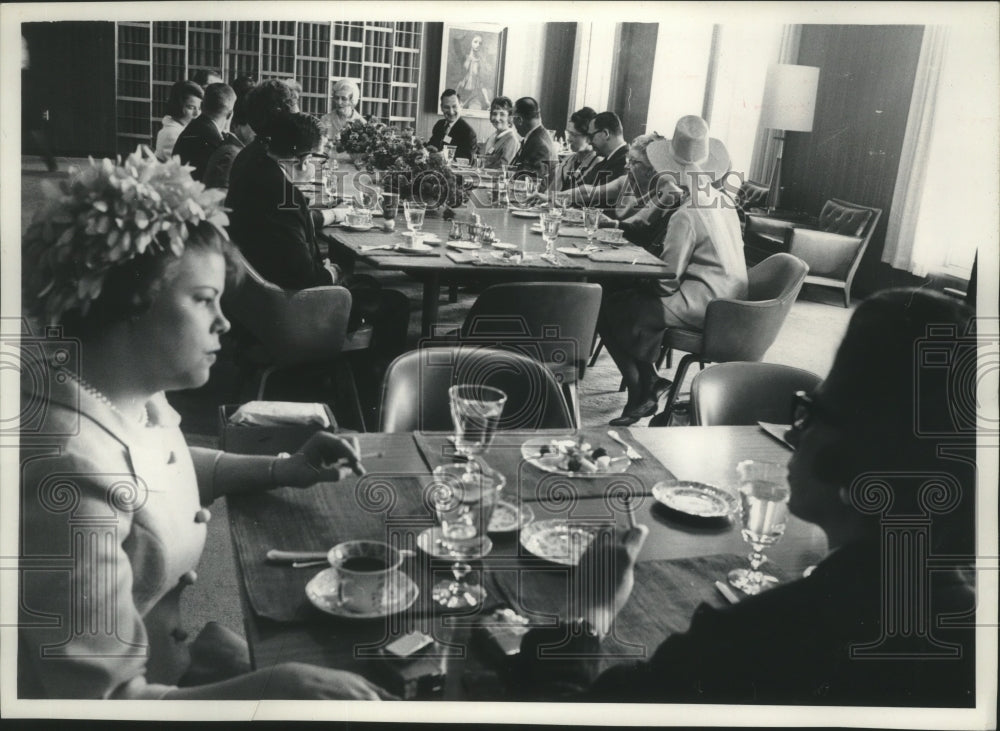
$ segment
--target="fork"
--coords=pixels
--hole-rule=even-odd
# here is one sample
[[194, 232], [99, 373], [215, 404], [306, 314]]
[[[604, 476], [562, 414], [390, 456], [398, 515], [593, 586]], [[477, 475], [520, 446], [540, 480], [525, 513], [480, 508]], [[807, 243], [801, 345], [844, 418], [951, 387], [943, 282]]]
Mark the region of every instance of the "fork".
[[636, 461], [643, 459], [643, 455], [635, 449], [623, 439], [616, 430], [608, 430], [608, 436], [625, 448], [627, 457], [631, 460]]

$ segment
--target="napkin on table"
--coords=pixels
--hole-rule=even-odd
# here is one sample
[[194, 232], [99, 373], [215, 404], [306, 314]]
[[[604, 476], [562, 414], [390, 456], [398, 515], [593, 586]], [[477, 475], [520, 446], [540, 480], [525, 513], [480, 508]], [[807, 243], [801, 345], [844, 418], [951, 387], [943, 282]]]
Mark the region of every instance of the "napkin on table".
[[322, 404], [316, 403], [307, 403], [272, 401], [251, 401], [239, 407], [229, 418], [229, 423], [236, 425], [256, 426], [315, 425], [325, 429], [330, 427], [330, 421], [326, 410]]

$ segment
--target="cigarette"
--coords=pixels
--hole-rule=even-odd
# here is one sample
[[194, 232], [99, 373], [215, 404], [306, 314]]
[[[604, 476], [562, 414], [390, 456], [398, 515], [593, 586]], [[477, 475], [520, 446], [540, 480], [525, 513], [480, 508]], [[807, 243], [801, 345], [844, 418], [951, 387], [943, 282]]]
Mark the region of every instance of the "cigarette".
[[630, 530], [636, 528], [636, 523], [634, 507], [630, 498], [625, 498], [625, 504], [627, 523]]
[[726, 599], [731, 604], [738, 604], [739, 599], [733, 591], [727, 585], [720, 581], [714, 581], [715, 585], [717, 589]]

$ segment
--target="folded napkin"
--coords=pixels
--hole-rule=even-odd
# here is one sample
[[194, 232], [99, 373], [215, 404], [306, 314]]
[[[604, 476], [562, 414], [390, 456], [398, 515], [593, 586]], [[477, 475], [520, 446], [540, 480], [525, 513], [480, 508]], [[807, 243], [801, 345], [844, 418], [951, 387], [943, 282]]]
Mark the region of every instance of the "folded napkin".
[[580, 270], [585, 268], [581, 265], [576, 263], [561, 254], [556, 254], [555, 262], [546, 259], [542, 259], [536, 254], [529, 259], [517, 261], [513, 259], [495, 257], [491, 255], [472, 261], [472, 265], [483, 266], [543, 268], [550, 269], [554, 268]]
[[229, 418], [229, 423], [234, 425], [257, 426], [314, 425], [327, 429], [331, 424], [327, 411], [322, 404], [315, 403], [282, 402], [276, 401], [253, 401], [240, 406]]
[[664, 262], [647, 251], [638, 247], [632, 246], [621, 249], [605, 251], [594, 251], [587, 256], [592, 261], [606, 263], [620, 263], [634, 265], [654, 266], [663, 268], [667, 266]]

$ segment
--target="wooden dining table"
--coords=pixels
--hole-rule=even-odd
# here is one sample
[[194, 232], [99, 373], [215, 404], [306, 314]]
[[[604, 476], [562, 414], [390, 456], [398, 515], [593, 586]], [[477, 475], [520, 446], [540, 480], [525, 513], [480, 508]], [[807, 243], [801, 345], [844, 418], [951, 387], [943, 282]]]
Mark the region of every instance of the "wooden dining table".
[[[384, 645], [416, 629], [437, 641], [423, 662], [439, 663], [444, 688], [427, 697], [449, 700], [504, 700], [500, 669], [476, 627], [494, 610], [505, 607], [542, 624], [570, 611], [569, 566], [534, 554], [519, 542], [517, 531], [491, 535], [492, 551], [471, 563], [469, 579], [487, 589], [485, 602], [460, 613], [443, 609], [430, 598], [433, 583], [451, 577], [452, 558], [423, 551], [418, 536], [436, 524], [428, 493], [432, 466], [452, 460], [449, 436], [441, 433], [358, 434], [367, 475], [304, 489], [285, 488], [227, 498], [248, 641], [254, 666], [258, 669], [293, 660], [358, 672], [385, 685], [391, 663], [382, 657]], [[649, 656], [667, 634], [686, 630], [690, 615], [701, 602], [722, 607], [727, 601], [714, 583], [726, 580], [727, 569], [746, 565], [749, 548], [732, 518], [703, 520], [669, 510], [652, 497], [652, 489], [661, 479], [693, 480], [734, 490], [736, 463], [748, 459], [787, 463], [790, 449], [757, 427], [677, 427], [622, 429], [619, 434], [642, 455], [622, 473], [587, 479], [548, 474], [523, 458], [520, 447], [527, 439], [566, 437], [570, 432], [499, 433], [484, 459], [507, 478], [501, 498], [531, 509], [535, 521], [558, 520], [574, 525], [626, 528], [628, 518], [620, 497], [627, 494], [636, 521], [651, 529], [637, 564], [635, 588], [604, 648], [603, 667]], [[325, 565], [296, 568], [267, 560], [268, 549], [324, 552], [336, 544], [353, 539], [379, 540], [414, 552], [401, 567], [420, 590], [413, 605], [389, 616], [367, 619], [331, 615], [315, 607], [306, 597], [305, 586]], [[784, 581], [793, 580], [826, 555], [826, 538], [819, 528], [790, 515], [783, 539], [768, 549], [768, 569]], [[576, 435], [613, 453], [617, 447], [602, 429], [586, 428]]]
[[[674, 276], [667, 265], [640, 247], [630, 244], [618, 246], [595, 244], [596, 249], [586, 255], [572, 256], [557, 252], [554, 263], [539, 257], [546, 251], [541, 234], [532, 230], [532, 224], [538, 224], [538, 217], [525, 217], [505, 208], [476, 207], [475, 212], [484, 224], [492, 227], [499, 243], [512, 245], [527, 258], [516, 262], [504, 256], [504, 250], [487, 244], [474, 251], [455, 249], [449, 245], [451, 222], [438, 215], [426, 217], [421, 233], [433, 235], [439, 240], [429, 252], [418, 255], [388, 248], [404, 242], [401, 210], [395, 231], [385, 232], [382, 228], [382, 218], [375, 218], [371, 230], [357, 231], [343, 225], [322, 228], [321, 237], [329, 244], [331, 259], [345, 257], [381, 269], [403, 271], [422, 283], [422, 335], [430, 336], [437, 322], [441, 284], [459, 285], [473, 281], [551, 281], [566, 280], [581, 281], [659, 278]], [[586, 241], [578, 236], [560, 235], [555, 247], [574, 247], [576, 243], [583, 245]], [[471, 217], [465, 210], [457, 214], [462, 221]], [[577, 234], [582, 224], [576, 224]]]

